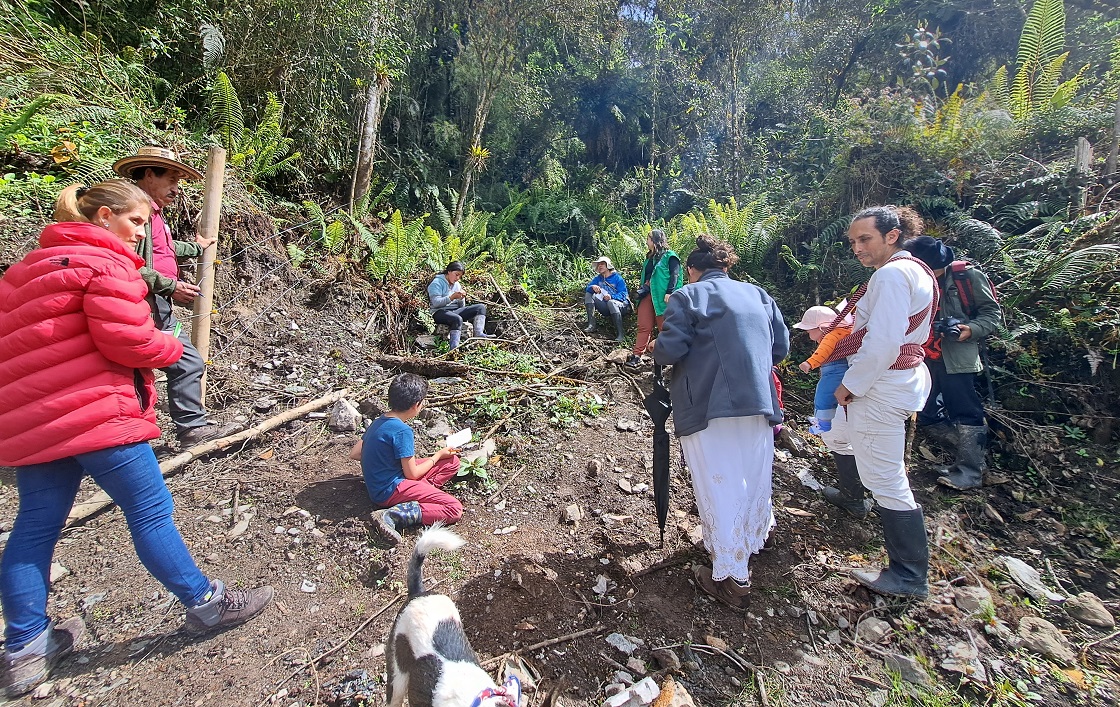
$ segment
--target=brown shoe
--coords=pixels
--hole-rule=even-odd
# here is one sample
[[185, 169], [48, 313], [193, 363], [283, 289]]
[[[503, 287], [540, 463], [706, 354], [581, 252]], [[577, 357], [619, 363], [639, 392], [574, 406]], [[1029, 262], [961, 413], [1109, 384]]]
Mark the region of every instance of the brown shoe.
[[4, 694], [9, 697], [17, 697], [27, 693], [48, 679], [53, 668], [63, 659], [71, 653], [86, 631], [81, 617], [73, 617], [48, 629], [47, 643], [44, 653], [29, 654], [12, 658], [9, 654], [4, 661]]
[[739, 584], [729, 577], [717, 582], [713, 578], [711, 568], [699, 565], [693, 565], [693, 571], [694, 577], [699, 585], [707, 594], [728, 606], [738, 611], [746, 611], [749, 607], [749, 584], [745, 586]]
[[186, 630], [191, 633], [203, 633], [211, 631], [222, 630], [244, 623], [262, 612], [273, 601], [274, 591], [271, 586], [263, 586], [248, 590], [229, 589], [219, 580], [212, 580], [212, 598], [198, 606], [188, 609], [185, 624]]
[[213, 440], [236, 434], [245, 428], [241, 423], [232, 423], [224, 425], [219, 425], [212, 422], [201, 426], [186, 429], [177, 434], [180, 447], [189, 448]]

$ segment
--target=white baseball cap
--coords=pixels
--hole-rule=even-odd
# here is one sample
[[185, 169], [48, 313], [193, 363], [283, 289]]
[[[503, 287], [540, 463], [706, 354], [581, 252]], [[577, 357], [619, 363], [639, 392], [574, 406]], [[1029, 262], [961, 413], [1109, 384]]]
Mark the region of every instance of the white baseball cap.
[[836, 318], [838, 313], [829, 307], [825, 306], [813, 306], [807, 310], [800, 321], [793, 325], [793, 329], [806, 330], [819, 329], [827, 326]]

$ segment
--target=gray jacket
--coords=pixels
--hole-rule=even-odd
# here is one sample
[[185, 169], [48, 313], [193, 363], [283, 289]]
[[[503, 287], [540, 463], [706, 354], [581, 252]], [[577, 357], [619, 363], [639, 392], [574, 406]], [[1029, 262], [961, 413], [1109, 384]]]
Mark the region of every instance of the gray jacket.
[[709, 270], [697, 282], [683, 287], [672, 294], [666, 310], [664, 323], [652, 356], [658, 364], [673, 364], [671, 392], [675, 431], [678, 436], [690, 435], [706, 428], [710, 419], [762, 415], [774, 426], [783, 420], [773, 381], [772, 366], [789, 354], [789, 333], [782, 315], [773, 299], [760, 287], [730, 279], [723, 271]]

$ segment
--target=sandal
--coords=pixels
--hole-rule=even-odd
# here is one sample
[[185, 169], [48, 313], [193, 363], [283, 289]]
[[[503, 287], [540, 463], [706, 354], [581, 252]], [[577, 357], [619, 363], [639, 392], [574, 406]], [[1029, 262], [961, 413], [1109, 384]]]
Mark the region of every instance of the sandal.
[[711, 568], [694, 564], [693, 571], [694, 578], [705, 593], [737, 611], [746, 611], [749, 607], [749, 584], [745, 586], [739, 584], [729, 577], [717, 582], [713, 578]]

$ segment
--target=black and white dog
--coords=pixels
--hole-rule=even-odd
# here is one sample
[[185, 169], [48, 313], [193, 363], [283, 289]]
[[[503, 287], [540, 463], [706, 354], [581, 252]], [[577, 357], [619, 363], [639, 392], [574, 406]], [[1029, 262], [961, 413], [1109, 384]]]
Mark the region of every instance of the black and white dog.
[[437, 522], [419, 537], [410, 560], [407, 578], [408, 600], [396, 618], [386, 645], [386, 675], [387, 707], [401, 707], [407, 697], [410, 707], [519, 707], [521, 694], [520, 683], [514, 675], [499, 688], [483, 669], [464, 632], [457, 607], [448, 596], [423, 591], [422, 567], [425, 559], [432, 549], [458, 550], [466, 541]]

